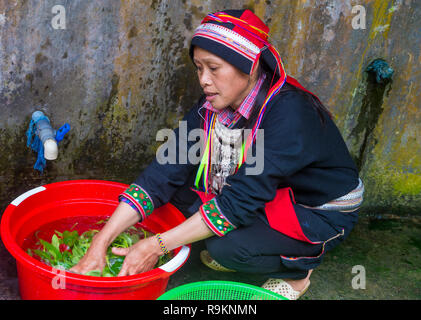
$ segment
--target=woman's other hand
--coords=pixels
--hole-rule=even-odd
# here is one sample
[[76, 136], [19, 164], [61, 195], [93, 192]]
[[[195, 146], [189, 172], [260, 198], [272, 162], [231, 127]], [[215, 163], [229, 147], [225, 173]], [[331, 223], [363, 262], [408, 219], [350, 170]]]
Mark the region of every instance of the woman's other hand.
[[148, 271], [154, 268], [159, 258], [159, 256], [163, 254], [158, 243], [157, 239], [154, 237], [149, 237], [138, 242], [132, 246], [128, 248], [112, 248], [112, 253], [121, 256], [125, 256], [124, 262], [118, 276], [129, 276]]
[[97, 270], [102, 272], [102, 271], [106, 264], [106, 254], [107, 246], [106, 242], [101, 240], [99, 232], [93, 237], [91, 245], [84, 256], [80, 260], [76, 265], [72, 267], [69, 271], [74, 273], [85, 274], [90, 271]]

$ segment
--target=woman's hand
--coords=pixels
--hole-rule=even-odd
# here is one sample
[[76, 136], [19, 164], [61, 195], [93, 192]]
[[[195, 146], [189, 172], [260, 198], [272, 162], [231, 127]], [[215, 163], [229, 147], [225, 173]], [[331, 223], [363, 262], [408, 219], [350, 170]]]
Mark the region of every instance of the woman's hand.
[[106, 242], [100, 239], [99, 234], [97, 234], [93, 237], [91, 245], [87, 251], [87, 253], [82, 257], [78, 263], [68, 271], [81, 274], [85, 274], [90, 271], [97, 270], [102, 271], [106, 264], [106, 253], [107, 247]]
[[128, 248], [112, 248], [112, 253], [121, 256], [126, 256], [123, 264], [118, 276], [128, 276], [133, 275], [153, 269], [157, 262], [159, 257], [162, 253], [157, 240], [155, 237], [149, 237], [149, 238], [141, 240], [132, 246]]
[[135, 224], [139, 220], [139, 216], [135, 210], [131, 206], [121, 201], [120, 203], [102, 230], [94, 236], [90, 247], [82, 259], [73, 267], [69, 271], [77, 273], [84, 274], [90, 271], [97, 270], [102, 271], [106, 264], [106, 255], [107, 249], [112, 242], [118, 235], [129, 227]]
[[[157, 239], [154, 237], [149, 237], [140, 241], [128, 248], [112, 248], [112, 252], [117, 255], [126, 256], [120, 272], [117, 276], [126, 276], [133, 275], [153, 269], [157, 262], [160, 255], [163, 255], [163, 253]], [[166, 247], [169, 251], [186, 244], [210, 237], [213, 233], [201, 219], [200, 213], [197, 213], [179, 225], [161, 234], [161, 238]]]

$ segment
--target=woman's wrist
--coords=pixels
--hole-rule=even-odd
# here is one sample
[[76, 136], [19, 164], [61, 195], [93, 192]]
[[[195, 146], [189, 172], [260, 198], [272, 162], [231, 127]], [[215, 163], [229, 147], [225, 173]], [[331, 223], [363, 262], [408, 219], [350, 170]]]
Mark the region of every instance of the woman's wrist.
[[107, 250], [110, 244], [111, 244], [113, 240], [110, 240], [104, 233], [98, 232], [100, 233], [95, 234], [92, 240], [92, 242], [90, 248], [101, 251], [105, 253], [106, 253]]
[[162, 256], [166, 250], [171, 251], [183, 245], [189, 244], [209, 237], [215, 235], [203, 221], [199, 212], [198, 212], [179, 225], [159, 235], [163, 246], [165, 246], [165, 250], [162, 250], [160, 245], [158, 239], [154, 239], [156, 243], [161, 251]]
[[157, 233], [155, 236], [156, 242], [158, 243], [160, 250], [160, 255], [164, 255], [168, 254], [170, 250], [167, 247], [163, 239], [162, 238], [160, 233]]
[[95, 235], [96, 241], [99, 246], [105, 247], [106, 250], [118, 235], [129, 227], [135, 224], [138, 220], [138, 215], [136, 211], [128, 204], [123, 202], [120, 203], [114, 212], [100, 232]]
[[152, 236], [144, 240], [149, 241], [150, 247], [151, 252], [157, 255], [157, 256], [161, 256], [164, 255], [164, 252], [162, 251], [157, 238], [154, 236]]

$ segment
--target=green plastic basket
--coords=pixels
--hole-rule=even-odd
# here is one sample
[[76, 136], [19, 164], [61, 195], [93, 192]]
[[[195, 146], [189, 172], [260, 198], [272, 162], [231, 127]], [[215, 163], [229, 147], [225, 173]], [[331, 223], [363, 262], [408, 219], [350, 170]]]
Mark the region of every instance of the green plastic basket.
[[247, 284], [228, 281], [204, 281], [200, 282], [195, 282], [179, 286], [168, 291], [159, 297], [158, 300], [288, 300], [288, 299], [280, 295], [259, 287]]

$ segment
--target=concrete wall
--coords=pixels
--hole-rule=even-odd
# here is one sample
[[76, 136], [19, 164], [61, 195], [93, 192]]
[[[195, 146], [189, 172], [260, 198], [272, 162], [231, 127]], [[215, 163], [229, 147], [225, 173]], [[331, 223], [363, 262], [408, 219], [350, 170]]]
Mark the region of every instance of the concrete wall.
[[[188, 44], [194, 29], [208, 12], [229, 8], [251, 8], [268, 24], [271, 30], [271, 40], [282, 56], [287, 72], [319, 96], [331, 111], [359, 167], [366, 186], [365, 208], [371, 212], [400, 214], [415, 213], [421, 208], [420, 83], [420, 34], [421, 2], [413, 0], [306, 0], [207, 1], [185, 0], [89, 0], [64, 0], [22, 1], [0, 0], [0, 206], [2, 210], [15, 197], [34, 186], [69, 179], [107, 179], [130, 183], [154, 155], [157, 144], [155, 134], [162, 127], [173, 127], [200, 94], [193, 67], [188, 56]], [[59, 159], [48, 163], [43, 176], [33, 169], [36, 155], [26, 146], [26, 132], [32, 112], [37, 109], [44, 110], [56, 129], [68, 121], [72, 130], [59, 145]], [[365, 69], [376, 58], [385, 59], [394, 70], [392, 81], [380, 87], [371, 81]], [[357, 14], [351, 12], [354, 5], [362, 5], [366, 11], [366, 29], [354, 29], [351, 22]], [[53, 29], [54, 5], [64, 5], [67, 29]]]

